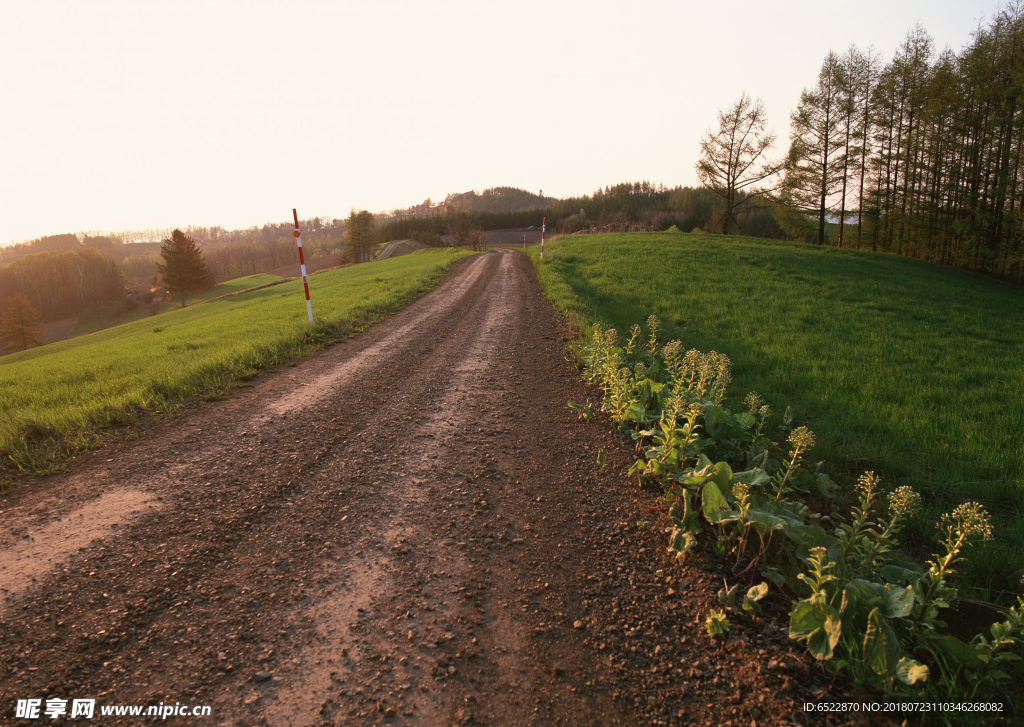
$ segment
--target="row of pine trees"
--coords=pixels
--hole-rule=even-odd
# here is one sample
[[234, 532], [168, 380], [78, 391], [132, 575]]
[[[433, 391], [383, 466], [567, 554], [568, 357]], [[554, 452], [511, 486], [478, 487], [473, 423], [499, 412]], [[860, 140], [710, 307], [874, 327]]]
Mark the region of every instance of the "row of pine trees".
[[815, 85], [805, 90], [792, 117], [790, 150], [777, 200], [780, 221], [791, 235], [810, 241], [892, 252], [1024, 280], [1024, 8], [1011, 5], [974, 34], [972, 42], [959, 53], [947, 49], [937, 53], [932, 38], [919, 26], [913, 29], [888, 63], [871, 49], [827, 54]]

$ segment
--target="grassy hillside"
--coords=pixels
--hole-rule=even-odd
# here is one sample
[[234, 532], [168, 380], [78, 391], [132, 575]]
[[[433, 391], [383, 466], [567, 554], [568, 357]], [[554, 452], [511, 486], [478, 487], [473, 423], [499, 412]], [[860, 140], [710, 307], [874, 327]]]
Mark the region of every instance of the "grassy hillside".
[[325, 272], [308, 279], [317, 326], [309, 327], [301, 281], [294, 281], [175, 310], [0, 359], [0, 463], [6, 466], [38, 471], [53, 459], [88, 444], [97, 427], [129, 421], [137, 412], [171, 409], [186, 396], [199, 393], [222, 397], [232, 385], [292, 356], [317, 349], [329, 331], [339, 327], [359, 328], [404, 304], [437, 282], [451, 263], [468, 254], [458, 249], [423, 251], [390, 260]]
[[[187, 303], [191, 303], [208, 300], [266, 285], [281, 280], [278, 276], [264, 273], [260, 273], [218, 283], [208, 290], [188, 298]], [[176, 300], [171, 302], [176, 304]]]
[[737, 237], [658, 233], [561, 238], [550, 245], [539, 275], [551, 300], [587, 321], [597, 320], [622, 332], [654, 313], [661, 317], [668, 336], [679, 338], [689, 347], [726, 353], [734, 364], [733, 405], [751, 390], [762, 394], [777, 414], [794, 404], [799, 424], [807, 424], [819, 437], [813, 458], [824, 459], [835, 478], [849, 483], [863, 470], [877, 470], [890, 488], [908, 483], [923, 493], [928, 509], [909, 534], [921, 548], [929, 542], [937, 516], [965, 500], [979, 500], [995, 517], [996, 543], [973, 551], [967, 579], [979, 595], [999, 595], [997, 591], [1021, 592], [1024, 557], [1024, 394], [1024, 288], [973, 274], [905, 258]]
[[[181, 304], [176, 301], [159, 304], [141, 306], [113, 317], [104, 315], [87, 317], [80, 320], [74, 331], [73, 336], [80, 336], [154, 316], [154, 305], [156, 312], [170, 311]], [[239, 292], [282, 280], [278, 276], [266, 274], [256, 274], [219, 283], [208, 290], [187, 299], [188, 304], [204, 301]]]

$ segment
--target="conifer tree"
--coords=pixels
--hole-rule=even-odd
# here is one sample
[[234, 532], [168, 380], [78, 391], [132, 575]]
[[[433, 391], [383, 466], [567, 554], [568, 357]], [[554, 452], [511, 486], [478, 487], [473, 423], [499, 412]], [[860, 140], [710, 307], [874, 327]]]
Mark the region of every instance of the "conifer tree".
[[846, 155], [842, 122], [845, 115], [843, 103], [841, 65], [838, 56], [830, 52], [823, 63], [816, 87], [802, 91], [798, 108], [791, 116], [791, 145], [779, 198], [789, 213], [786, 222], [799, 226], [804, 215], [813, 215], [817, 222], [816, 244], [822, 245], [825, 240], [827, 214], [836, 206], [835, 194], [842, 189]]
[[164, 263], [156, 265], [165, 286], [172, 295], [181, 295], [181, 307], [185, 307], [185, 299], [187, 295], [206, 290], [214, 284], [213, 277], [202, 257], [201, 253], [194, 240], [176, 228], [170, 237], [163, 240], [160, 253]]
[[374, 215], [368, 211], [356, 211], [352, 209], [346, 224], [346, 239], [343, 257], [345, 262], [356, 263], [367, 261], [372, 258], [374, 245], [378, 240], [379, 236]]
[[0, 341], [5, 342], [4, 351], [10, 353], [26, 350], [33, 347], [44, 345], [45, 341], [42, 337], [44, 326], [38, 312], [24, 296], [16, 294], [8, 298], [6, 306], [7, 310], [0, 325]]

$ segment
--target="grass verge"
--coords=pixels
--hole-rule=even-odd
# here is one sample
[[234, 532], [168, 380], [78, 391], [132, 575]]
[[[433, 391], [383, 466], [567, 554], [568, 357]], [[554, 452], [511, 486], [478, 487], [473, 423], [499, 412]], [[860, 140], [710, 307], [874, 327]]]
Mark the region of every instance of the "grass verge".
[[0, 462], [7, 469], [35, 474], [49, 472], [62, 458], [94, 445], [104, 427], [128, 423], [140, 414], [165, 412], [177, 408], [188, 395], [206, 394], [208, 398], [223, 398], [232, 386], [294, 356], [308, 354], [323, 347], [332, 333], [360, 330], [413, 300], [438, 282], [452, 263], [469, 254], [460, 250], [445, 249], [418, 252], [398, 258], [325, 272], [308, 279], [317, 325], [309, 327], [301, 280], [220, 298], [16, 354], [0, 358]]
[[[1024, 573], [1024, 408], [1019, 405], [1024, 386], [1024, 322], [1018, 313], [1024, 306], [1024, 290], [1020, 286], [911, 259], [747, 238], [684, 234], [655, 233], [566, 237], [550, 241], [538, 274], [548, 298], [584, 327], [595, 321], [622, 331], [655, 313], [666, 323], [665, 337], [681, 339], [686, 347], [724, 352], [732, 359], [735, 395], [757, 390], [777, 413], [794, 404], [798, 423], [813, 429], [819, 442], [811, 456], [824, 461], [836, 480], [849, 485], [865, 470], [876, 470], [891, 488], [907, 484], [925, 496], [925, 511], [911, 523], [903, 538], [928, 553], [935, 545], [935, 521], [963, 501], [977, 500], [994, 516], [995, 540], [970, 552], [961, 585], [964, 596], [1010, 602], [1021, 592]], [[540, 249], [529, 252], [537, 263]]]

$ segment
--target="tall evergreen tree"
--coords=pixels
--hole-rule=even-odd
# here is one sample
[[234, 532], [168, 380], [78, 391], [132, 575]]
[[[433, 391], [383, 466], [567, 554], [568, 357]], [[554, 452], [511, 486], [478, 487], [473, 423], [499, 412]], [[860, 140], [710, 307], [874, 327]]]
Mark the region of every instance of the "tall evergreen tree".
[[0, 329], [0, 341], [5, 342], [4, 351], [8, 353], [16, 352], [43, 345], [45, 341], [42, 337], [44, 326], [38, 312], [24, 296], [16, 294], [8, 298], [6, 305], [6, 311]]
[[185, 299], [188, 295], [208, 289], [215, 282], [193, 238], [186, 235], [179, 229], [175, 229], [169, 238], [164, 239], [161, 246], [160, 254], [164, 262], [157, 266], [164, 284], [172, 295], [179, 295], [181, 299], [181, 308], [185, 307]]
[[343, 255], [345, 262], [358, 263], [372, 259], [374, 245], [378, 242], [379, 236], [375, 217], [371, 212], [363, 210], [358, 212], [353, 209], [350, 213], [346, 226], [346, 234], [344, 251]]
[[817, 218], [816, 243], [824, 244], [827, 213], [836, 207], [836, 194], [841, 189], [845, 159], [843, 120], [845, 116], [843, 102], [841, 65], [838, 56], [830, 52], [823, 63], [816, 86], [802, 92], [798, 109], [791, 115], [791, 145], [779, 199], [789, 211], [788, 219], [791, 225], [810, 213]]
[[854, 173], [858, 176], [857, 207], [857, 249], [861, 248], [865, 223], [865, 185], [868, 180], [869, 157], [872, 147], [873, 118], [874, 110], [871, 103], [879, 73], [880, 55], [870, 45], [864, 54], [854, 47], [850, 49], [848, 56], [848, 81], [852, 90], [855, 105], [854, 138], [853, 145], [848, 151], [854, 155], [853, 165]]

